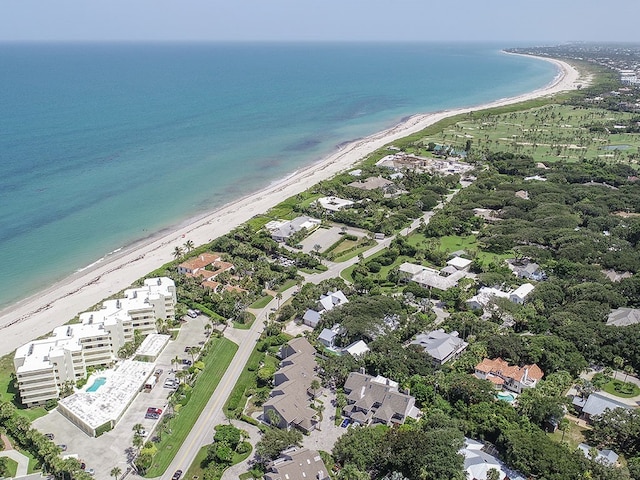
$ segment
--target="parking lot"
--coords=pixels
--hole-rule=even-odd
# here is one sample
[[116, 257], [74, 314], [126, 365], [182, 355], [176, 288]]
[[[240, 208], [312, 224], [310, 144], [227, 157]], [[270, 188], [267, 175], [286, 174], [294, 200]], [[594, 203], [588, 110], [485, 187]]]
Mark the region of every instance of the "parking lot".
[[159, 408], [166, 412], [167, 397], [174, 390], [163, 387], [165, 380], [175, 378], [171, 361], [175, 357], [191, 360], [191, 356], [184, 349], [189, 346], [200, 346], [198, 342], [205, 341], [204, 326], [208, 321], [207, 317], [201, 315], [194, 319], [190, 318], [182, 325], [177, 340], [169, 342], [158, 359], [155, 368], [163, 370], [154, 389], [140, 392], [112, 431], [108, 432], [97, 438], [89, 437], [63, 416], [55, 410], [33, 422], [33, 426], [44, 433], [53, 433], [55, 437], [53, 441], [57, 444], [63, 444], [67, 446], [66, 454], [72, 455], [77, 454], [79, 459], [86, 463], [87, 469], [94, 468], [97, 480], [109, 480], [111, 468], [118, 466], [125, 473], [127, 466], [127, 461], [134, 452], [132, 446], [134, 433], [132, 427], [140, 423], [151, 439], [155, 427], [159, 420], [152, 415], [146, 415], [148, 407]]

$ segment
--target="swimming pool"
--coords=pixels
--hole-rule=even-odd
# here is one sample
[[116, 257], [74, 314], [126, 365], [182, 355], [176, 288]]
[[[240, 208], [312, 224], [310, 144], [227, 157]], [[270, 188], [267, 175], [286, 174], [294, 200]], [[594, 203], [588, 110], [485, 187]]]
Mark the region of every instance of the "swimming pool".
[[507, 392], [498, 392], [496, 395], [497, 399], [507, 401], [508, 403], [512, 403], [514, 402], [516, 397], [512, 394]]
[[92, 385], [88, 387], [86, 391], [89, 392], [94, 392], [98, 390], [101, 386], [105, 384], [107, 379], [104, 377], [98, 377], [92, 384]]

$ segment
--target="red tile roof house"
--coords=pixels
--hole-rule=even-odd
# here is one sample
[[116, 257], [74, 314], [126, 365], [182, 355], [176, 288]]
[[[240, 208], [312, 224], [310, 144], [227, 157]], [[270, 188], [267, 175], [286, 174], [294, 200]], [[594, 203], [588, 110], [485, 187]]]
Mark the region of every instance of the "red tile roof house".
[[505, 361], [500, 358], [494, 359], [488, 359], [486, 358], [475, 367], [475, 376], [481, 379], [485, 379], [490, 381], [498, 388], [503, 388], [519, 394], [526, 388], [534, 388], [544, 375], [543, 371], [535, 364], [527, 365], [521, 367], [515, 366], [511, 366]]
[[[221, 287], [225, 290], [230, 291], [247, 291], [239, 287], [223, 286], [221, 283], [213, 281], [220, 273], [234, 269], [234, 265], [229, 262], [222, 261], [220, 254], [204, 253], [196, 257], [188, 260], [182, 263], [178, 266], [178, 273], [191, 277], [198, 277], [204, 280], [200, 284], [204, 287], [209, 288], [215, 292], [219, 291]], [[212, 267], [214, 270], [207, 270], [207, 267]]]

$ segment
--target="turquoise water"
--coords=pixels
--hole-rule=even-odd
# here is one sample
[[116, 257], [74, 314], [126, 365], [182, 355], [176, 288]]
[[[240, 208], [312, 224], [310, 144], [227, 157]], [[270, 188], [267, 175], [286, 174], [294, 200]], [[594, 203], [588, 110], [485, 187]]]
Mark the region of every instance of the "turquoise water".
[[508, 403], [512, 403], [514, 402], [516, 397], [512, 394], [507, 392], [500, 392], [496, 394], [497, 399], [500, 400], [507, 401]]
[[328, 155], [340, 144], [389, 127], [408, 115], [482, 103], [530, 91], [548, 84], [556, 74], [554, 66], [539, 60], [501, 54], [502, 45], [390, 44], [206, 44], [196, 45], [6, 44], [0, 47], [0, 307], [25, 297], [125, 246], [252, 192]]
[[102, 386], [106, 383], [107, 379], [104, 377], [99, 377], [85, 390], [88, 392], [95, 392]]

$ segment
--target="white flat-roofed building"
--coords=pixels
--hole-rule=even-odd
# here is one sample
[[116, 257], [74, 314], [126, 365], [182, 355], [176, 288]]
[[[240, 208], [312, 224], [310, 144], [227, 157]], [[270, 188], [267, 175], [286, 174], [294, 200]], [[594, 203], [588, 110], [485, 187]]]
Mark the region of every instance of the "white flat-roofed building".
[[96, 436], [113, 428], [148, 379], [154, 372], [154, 363], [125, 360], [115, 370], [103, 371], [99, 372], [91, 377], [87, 388], [59, 401], [58, 411], [84, 432], [91, 436]]
[[351, 200], [339, 198], [334, 196], [329, 197], [324, 197], [318, 198], [317, 203], [323, 208], [328, 211], [335, 212], [352, 205], [356, 202], [351, 201]]
[[517, 288], [517, 289], [510, 293], [509, 298], [513, 303], [522, 304], [524, 303], [528, 295], [535, 289], [534, 285], [529, 283], [525, 283]]
[[14, 364], [21, 400], [24, 405], [31, 406], [44, 404], [48, 400], [58, 398], [60, 390], [66, 382], [75, 382], [86, 375], [87, 367], [107, 365], [116, 360], [118, 351], [125, 343], [133, 340], [135, 329], [143, 335], [156, 332], [156, 320], [160, 318], [173, 319], [176, 299], [174, 282], [167, 277], [147, 279], [143, 287], [125, 290], [125, 298], [105, 301], [100, 310], [80, 314], [80, 323], [65, 325], [55, 328], [50, 337], [30, 342], [17, 349], [14, 358]]
[[138, 348], [135, 353], [135, 357], [137, 360], [155, 362], [157, 358], [160, 354], [172, 336], [161, 334], [153, 333], [148, 335], [147, 335]]

